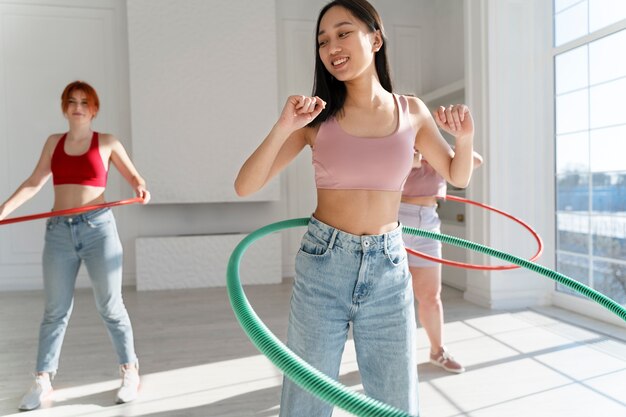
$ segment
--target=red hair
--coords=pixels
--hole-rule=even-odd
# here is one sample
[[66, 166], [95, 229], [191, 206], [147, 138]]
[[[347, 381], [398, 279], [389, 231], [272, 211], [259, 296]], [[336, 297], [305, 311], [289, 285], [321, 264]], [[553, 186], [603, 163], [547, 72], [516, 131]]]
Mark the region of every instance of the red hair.
[[71, 95], [74, 91], [82, 91], [86, 95], [88, 106], [91, 112], [95, 114], [99, 111], [100, 104], [98, 96], [95, 90], [92, 86], [87, 83], [83, 81], [74, 81], [66, 86], [61, 96], [62, 106], [63, 113], [66, 113], [68, 108]]

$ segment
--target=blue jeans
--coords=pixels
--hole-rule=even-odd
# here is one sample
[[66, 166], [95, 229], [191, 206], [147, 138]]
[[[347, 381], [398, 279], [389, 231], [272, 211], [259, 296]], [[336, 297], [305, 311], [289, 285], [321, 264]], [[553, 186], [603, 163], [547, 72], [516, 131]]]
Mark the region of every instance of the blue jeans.
[[[312, 217], [296, 258], [296, 275], [291, 301], [287, 345], [291, 350], [322, 372], [337, 380], [342, 355], [351, 321], [359, 371], [366, 395], [401, 409], [412, 415], [418, 415], [418, 386], [415, 336], [416, 328], [411, 277], [408, 269], [406, 252], [403, 244], [401, 227], [382, 235], [356, 236], [337, 230]], [[286, 377], [283, 383], [280, 417], [324, 417], [332, 415], [332, 406], [308, 393]]]
[[45, 305], [44, 316], [40, 327], [37, 363], [36, 372], [56, 373], [62, 344], [73, 306], [73, 298], [75, 284], [80, 265], [84, 261], [91, 280], [97, 309], [106, 326], [116, 352], [120, 364], [136, 363], [132, 328], [128, 314], [123, 303], [121, 290], [122, 278], [122, 248], [113, 214], [109, 208], [95, 210], [74, 216], [52, 217], [46, 223], [45, 244], [43, 254], [43, 270]]

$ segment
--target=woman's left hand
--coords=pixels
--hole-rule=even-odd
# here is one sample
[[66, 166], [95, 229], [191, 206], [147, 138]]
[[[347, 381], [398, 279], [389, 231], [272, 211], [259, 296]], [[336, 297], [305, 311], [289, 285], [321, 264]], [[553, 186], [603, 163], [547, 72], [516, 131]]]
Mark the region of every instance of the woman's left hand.
[[138, 186], [135, 191], [137, 196], [143, 199], [142, 204], [147, 204], [149, 201], [151, 196], [149, 191], [142, 186]]
[[472, 117], [468, 106], [461, 104], [451, 105], [447, 107], [440, 106], [434, 113], [434, 118], [438, 126], [443, 130], [456, 138], [460, 137], [473, 136], [474, 132], [474, 126]]

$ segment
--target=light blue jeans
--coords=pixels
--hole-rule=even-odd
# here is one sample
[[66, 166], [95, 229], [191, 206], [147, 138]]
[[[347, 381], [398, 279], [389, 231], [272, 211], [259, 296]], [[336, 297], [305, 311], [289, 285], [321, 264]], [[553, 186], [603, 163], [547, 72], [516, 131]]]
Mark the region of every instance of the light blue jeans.
[[[312, 217], [296, 258], [296, 276], [291, 301], [287, 344], [290, 349], [319, 370], [337, 380], [342, 355], [351, 322], [361, 380], [366, 394], [414, 415], [418, 415], [418, 388], [415, 335], [416, 331], [413, 291], [400, 227], [386, 234], [358, 236], [339, 231]], [[280, 417], [325, 417], [332, 415], [332, 406], [308, 393], [286, 377], [283, 382]]]
[[43, 257], [43, 270], [45, 305], [44, 315], [40, 328], [37, 364], [36, 372], [48, 372], [54, 375], [58, 367], [60, 352], [68, 322], [73, 308], [74, 290], [77, 274], [83, 260], [90, 277], [97, 309], [106, 326], [116, 352], [120, 364], [136, 363], [132, 328], [128, 314], [123, 302], [121, 290], [122, 278], [122, 248], [113, 214], [108, 207], [73, 216], [53, 217], [47, 221]]

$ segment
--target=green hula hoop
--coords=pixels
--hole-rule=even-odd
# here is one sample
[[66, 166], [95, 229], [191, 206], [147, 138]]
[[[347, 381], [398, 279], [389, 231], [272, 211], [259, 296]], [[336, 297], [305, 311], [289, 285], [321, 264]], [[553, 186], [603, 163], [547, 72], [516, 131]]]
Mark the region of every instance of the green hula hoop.
[[[298, 218], [273, 223], [252, 232], [237, 245], [230, 257], [227, 269], [227, 287], [231, 305], [240, 324], [255, 346], [276, 366], [283, 371], [286, 376], [308, 391], [325, 401], [360, 417], [411, 417], [406, 412], [354, 391], [324, 374], [296, 355], [275, 336], [255, 313], [246, 297], [241, 284], [239, 273], [240, 260], [247, 249], [253, 242], [267, 235], [284, 229], [307, 226], [310, 218]], [[402, 232], [418, 236], [439, 240], [445, 243], [476, 251], [520, 266], [550, 278], [572, 289], [596, 302], [626, 321], [626, 309], [613, 300], [567, 276], [522, 258], [473, 242], [452, 236], [404, 226]]]

